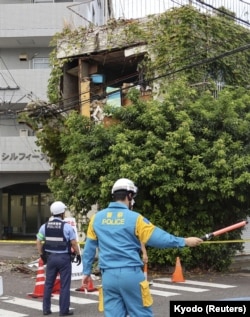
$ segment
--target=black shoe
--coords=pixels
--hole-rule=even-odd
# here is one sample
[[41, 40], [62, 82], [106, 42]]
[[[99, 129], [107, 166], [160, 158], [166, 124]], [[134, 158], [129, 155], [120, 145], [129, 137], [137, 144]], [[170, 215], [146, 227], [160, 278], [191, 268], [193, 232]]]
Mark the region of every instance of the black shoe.
[[49, 315], [53, 313], [50, 311], [46, 311], [42, 313], [44, 314], [42, 315]]
[[69, 316], [74, 314], [74, 312], [73, 311], [69, 311], [66, 313], [60, 313], [59, 317], [60, 316]]

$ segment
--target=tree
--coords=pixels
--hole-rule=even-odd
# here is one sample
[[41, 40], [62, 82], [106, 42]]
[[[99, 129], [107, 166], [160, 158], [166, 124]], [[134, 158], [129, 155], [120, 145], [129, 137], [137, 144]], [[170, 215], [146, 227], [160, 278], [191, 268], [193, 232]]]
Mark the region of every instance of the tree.
[[[144, 214], [154, 223], [166, 230], [180, 236], [199, 235], [215, 230], [239, 221], [248, 215], [250, 174], [249, 170], [250, 162], [249, 139], [250, 119], [250, 97], [248, 91], [243, 88], [231, 89], [224, 89], [216, 100], [208, 91], [201, 93], [182, 80], [168, 86], [168, 91], [161, 102], [156, 101], [144, 102], [139, 99], [136, 90], [129, 95], [134, 105], [116, 110], [112, 115], [120, 121], [108, 129], [103, 125], [95, 125], [73, 112], [65, 122], [65, 128], [60, 135], [60, 146], [67, 160], [61, 166], [61, 176], [52, 177], [49, 182], [52, 191], [74, 204], [82, 199], [88, 207], [97, 201], [103, 208], [111, 198], [110, 190], [114, 181], [120, 177], [128, 177], [134, 180], [139, 187], [139, 192], [136, 203], [138, 210]], [[221, 270], [227, 268], [235, 251], [240, 249], [240, 244], [203, 245], [198, 251], [193, 249], [183, 249], [181, 257], [187, 267], [194, 267], [198, 262], [200, 267]], [[152, 249], [148, 254], [158, 264], [173, 263], [180, 250], [162, 250]], [[224, 238], [233, 239], [240, 239], [240, 230], [225, 234]]]

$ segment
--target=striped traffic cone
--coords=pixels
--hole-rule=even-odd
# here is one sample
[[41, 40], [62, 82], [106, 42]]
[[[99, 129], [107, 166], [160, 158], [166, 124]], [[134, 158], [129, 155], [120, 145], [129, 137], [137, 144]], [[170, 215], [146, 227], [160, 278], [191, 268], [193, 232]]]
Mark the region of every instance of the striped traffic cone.
[[94, 286], [92, 278], [90, 276], [89, 281], [87, 287], [82, 286], [79, 288], [75, 289], [75, 291], [88, 292], [92, 292], [97, 291], [97, 288]]
[[30, 296], [34, 298], [43, 297], [44, 293], [45, 276], [44, 265], [44, 264], [41, 258], [39, 258], [38, 265], [37, 275], [36, 280], [35, 287], [33, 293], [29, 293], [28, 296]]

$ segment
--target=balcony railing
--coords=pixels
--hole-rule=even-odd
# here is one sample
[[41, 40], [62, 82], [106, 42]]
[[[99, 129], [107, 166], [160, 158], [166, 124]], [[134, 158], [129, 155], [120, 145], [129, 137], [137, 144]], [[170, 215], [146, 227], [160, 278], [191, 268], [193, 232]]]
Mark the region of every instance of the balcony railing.
[[113, 0], [114, 15], [116, 19], [122, 19], [141, 18], [151, 14], [159, 14], [164, 12], [172, 8], [187, 5], [191, 5], [195, 7], [202, 12], [214, 13], [217, 8], [223, 7], [235, 13], [237, 19], [240, 24], [244, 24], [249, 27], [249, 20], [250, 0], [205, 0], [201, 1], [195, 0], [156, 0], [152, 1], [146, 0]]

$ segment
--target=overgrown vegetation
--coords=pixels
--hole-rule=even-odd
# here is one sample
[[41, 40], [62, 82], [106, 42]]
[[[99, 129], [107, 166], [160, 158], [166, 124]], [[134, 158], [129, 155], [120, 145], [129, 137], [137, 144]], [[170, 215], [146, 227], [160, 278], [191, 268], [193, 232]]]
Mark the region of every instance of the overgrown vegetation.
[[[132, 90], [129, 95], [133, 105], [129, 107], [113, 110], [113, 117], [118, 120], [116, 124], [106, 128], [102, 125], [96, 125], [90, 120], [73, 111], [66, 117], [61, 115], [42, 117], [43, 130], [38, 133], [38, 142], [44, 152], [50, 157], [53, 170], [48, 184], [56, 198], [66, 200], [77, 213], [86, 212], [93, 203], [98, 203], [100, 208], [104, 207], [111, 198], [110, 192], [113, 182], [120, 177], [127, 177], [133, 179], [139, 188], [135, 209], [147, 216], [154, 224], [176, 235], [183, 236], [199, 236], [244, 219], [249, 215], [250, 159], [249, 137], [250, 121], [249, 67], [250, 55], [245, 46], [249, 43], [250, 35], [249, 31], [235, 24], [234, 20], [218, 16], [209, 16], [198, 12], [189, 6], [169, 11], [148, 23], [147, 28], [133, 25], [126, 27], [125, 33], [129, 38], [135, 29], [136, 36], [140, 35], [142, 41], [147, 40], [149, 53], [141, 67], [145, 70], [147, 80], [159, 86], [157, 99], [145, 102], [140, 99], [137, 91]], [[227, 269], [236, 250], [241, 250], [241, 243], [223, 244], [204, 244], [197, 249], [167, 250], [149, 249], [149, 262], [162, 265], [175, 263], [175, 257], [180, 255], [183, 262], [187, 268], [197, 267], [222, 271]], [[241, 232], [237, 230], [224, 235], [223, 239], [239, 239]], [[49, 91], [56, 89], [52, 77], [49, 87]], [[225, 87], [221, 92], [216, 89], [218, 83]], [[57, 81], [60, 76], [60, 66], [56, 74]], [[233, 49], [240, 48], [237, 53], [232, 54]], [[54, 96], [51, 101], [55, 102]]]

